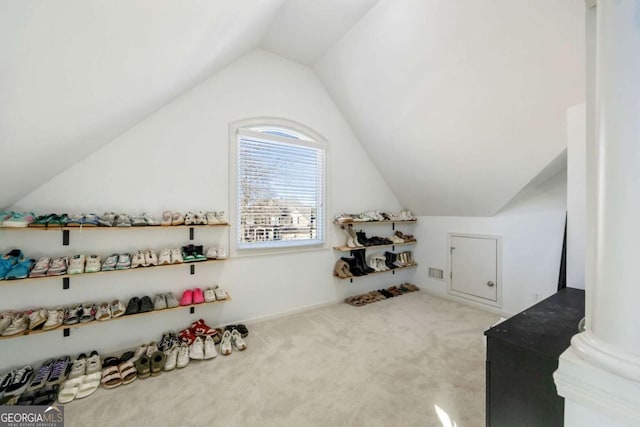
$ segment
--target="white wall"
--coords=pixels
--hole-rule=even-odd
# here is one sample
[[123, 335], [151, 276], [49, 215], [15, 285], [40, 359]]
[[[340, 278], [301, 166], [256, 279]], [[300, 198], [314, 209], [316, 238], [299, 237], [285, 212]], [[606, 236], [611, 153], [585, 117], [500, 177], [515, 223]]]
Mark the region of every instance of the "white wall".
[[[343, 211], [361, 211], [369, 209], [400, 209], [398, 203], [311, 69], [257, 49], [221, 71], [18, 202], [12, 208], [48, 212], [150, 212], [158, 215], [164, 210], [229, 210], [229, 122], [256, 116], [273, 116], [287, 118], [309, 126], [328, 139], [328, 211], [331, 215]], [[3, 341], [0, 368], [57, 355], [90, 350], [112, 351], [159, 339], [162, 331], [187, 327], [193, 320], [202, 317], [212, 326], [272, 315], [339, 300], [349, 295], [380, 287], [392, 281], [408, 280], [414, 272], [409, 271], [357, 280], [353, 284], [331, 278], [333, 265], [339, 255], [329, 248], [309, 252], [231, 259], [223, 263], [198, 266], [196, 276], [189, 276], [187, 267], [84, 276], [71, 280], [71, 290], [63, 291], [60, 281], [48, 280], [0, 285], [0, 310], [9, 308], [20, 309], [119, 298], [126, 301], [132, 296], [218, 284], [227, 289], [233, 298], [232, 302], [198, 308], [195, 315], [180, 311], [98, 324], [72, 331], [70, 337], [63, 339], [61, 331]], [[135, 230], [87, 230], [71, 233], [71, 246], [63, 247], [58, 232], [4, 232], [0, 237], [2, 252], [19, 246], [31, 257], [95, 252], [102, 255], [145, 248], [174, 247], [189, 243], [186, 229], [166, 230]], [[229, 230], [196, 230], [196, 241], [209, 245], [228, 245]], [[329, 245], [344, 244], [344, 239], [329, 222]]]
[[[538, 299], [542, 299], [554, 293], [557, 289], [563, 238], [566, 208], [566, 172], [561, 172], [534, 188], [530, 188], [513, 201], [502, 211], [494, 217], [420, 217], [417, 225], [416, 236], [419, 242], [415, 252], [419, 265], [415, 281], [424, 285], [426, 290], [433, 293], [475, 305], [473, 302], [447, 294], [447, 281], [428, 278], [428, 267], [442, 268], [448, 277], [447, 265], [448, 249], [447, 234], [451, 232], [478, 234], [499, 235], [503, 237], [503, 263], [502, 282], [503, 307], [498, 311], [507, 315], [514, 314], [531, 305]], [[490, 306], [482, 306], [490, 310]]]
[[585, 289], [585, 241], [587, 233], [586, 205], [586, 182], [587, 178], [586, 169], [586, 127], [585, 104], [580, 104], [569, 109], [567, 115], [568, 140], [567, 149], [567, 239], [567, 286], [581, 289]]

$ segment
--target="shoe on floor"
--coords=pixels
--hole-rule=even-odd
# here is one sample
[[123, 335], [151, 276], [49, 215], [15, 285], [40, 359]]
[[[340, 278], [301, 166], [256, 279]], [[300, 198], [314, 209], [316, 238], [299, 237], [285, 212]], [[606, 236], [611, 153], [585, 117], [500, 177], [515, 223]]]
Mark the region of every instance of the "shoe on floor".
[[191, 359], [198, 360], [203, 360], [204, 358], [204, 345], [202, 339], [203, 338], [198, 337], [197, 336], [191, 345], [189, 351], [189, 356]]
[[29, 365], [17, 370], [13, 376], [13, 380], [10, 385], [6, 389], [4, 395], [7, 396], [14, 396], [19, 395], [25, 392], [33, 376], [33, 368]]
[[240, 333], [237, 329], [234, 329], [231, 333], [231, 342], [234, 348], [239, 351], [243, 351], [246, 350], [247, 346]]
[[180, 347], [173, 346], [172, 348], [165, 352], [166, 359], [165, 361], [164, 368], [162, 368], [166, 371], [170, 371], [175, 369], [177, 365], [177, 360], [180, 348]]
[[189, 347], [187, 343], [183, 342], [179, 348], [178, 350], [176, 366], [179, 369], [186, 367], [188, 365], [190, 361], [189, 352]]
[[157, 351], [151, 355], [151, 376], [157, 376], [161, 374], [163, 370], [166, 360], [166, 354], [160, 351]]
[[215, 358], [218, 354], [215, 347], [216, 347], [212, 337], [211, 336], [207, 336], [204, 341], [204, 359], [206, 360]]
[[220, 344], [220, 353], [225, 356], [227, 356], [231, 354], [233, 350], [232, 347], [231, 336], [231, 332], [227, 330], [226, 330], [223, 335]]

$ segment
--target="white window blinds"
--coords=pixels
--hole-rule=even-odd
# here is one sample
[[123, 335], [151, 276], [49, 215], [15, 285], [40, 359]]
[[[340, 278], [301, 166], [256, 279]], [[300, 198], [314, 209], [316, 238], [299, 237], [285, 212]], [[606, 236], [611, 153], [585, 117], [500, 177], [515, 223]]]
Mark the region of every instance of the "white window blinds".
[[325, 149], [318, 144], [302, 135], [282, 129], [257, 130], [241, 129], [238, 134], [237, 161], [237, 249], [299, 246], [320, 244], [324, 242]]

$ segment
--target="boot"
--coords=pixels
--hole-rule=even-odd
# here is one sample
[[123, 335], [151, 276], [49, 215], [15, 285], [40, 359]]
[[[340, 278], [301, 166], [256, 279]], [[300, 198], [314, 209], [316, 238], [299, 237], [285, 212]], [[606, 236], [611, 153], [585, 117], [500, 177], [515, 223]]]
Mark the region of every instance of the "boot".
[[353, 240], [353, 241], [357, 248], [358, 247], [364, 247], [364, 246], [358, 239], [352, 224], [348, 224], [347, 227], [347, 232]]
[[365, 246], [369, 246], [372, 244], [370, 240], [371, 239], [367, 239], [365, 232], [361, 230], [361, 231], [356, 232], [356, 234], [358, 242]]
[[346, 226], [342, 225], [340, 228], [343, 230], [347, 237], [346, 242], [346, 246], [350, 248], [354, 248], [357, 246], [356, 245], [353, 239], [348, 231]]
[[366, 264], [365, 251], [363, 250], [359, 250], [361, 251], [354, 251], [354, 257], [357, 261], [360, 267], [365, 273], [366, 274], [375, 272], [375, 270], [370, 267]]
[[362, 276], [367, 274], [366, 272], [361, 269], [355, 257], [348, 258], [344, 257], [340, 259], [347, 263], [350, 273], [354, 276]]
[[391, 252], [385, 252], [385, 262], [386, 266], [390, 269], [394, 269], [398, 267], [393, 263], [396, 261], [396, 254]]
[[345, 278], [352, 277], [352, 275], [349, 271], [348, 264], [340, 258], [336, 263], [334, 269], [334, 276], [336, 276], [340, 278]]

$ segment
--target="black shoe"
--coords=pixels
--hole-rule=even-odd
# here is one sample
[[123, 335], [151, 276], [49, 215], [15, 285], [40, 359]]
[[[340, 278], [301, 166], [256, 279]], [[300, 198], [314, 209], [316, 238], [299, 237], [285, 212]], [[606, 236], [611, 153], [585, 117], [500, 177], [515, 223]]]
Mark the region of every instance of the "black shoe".
[[11, 384], [7, 387], [5, 392], [5, 396], [13, 396], [18, 395], [24, 393], [31, 380], [33, 376], [33, 368], [28, 365], [16, 371]]
[[140, 312], [140, 306], [141, 302], [140, 298], [136, 297], [134, 297], [129, 300], [125, 313], [125, 315], [129, 315], [136, 314]]
[[150, 297], [148, 296], [144, 296], [140, 301], [140, 308], [139, 313], [149, 312], [153, 310], [153, 303]]

